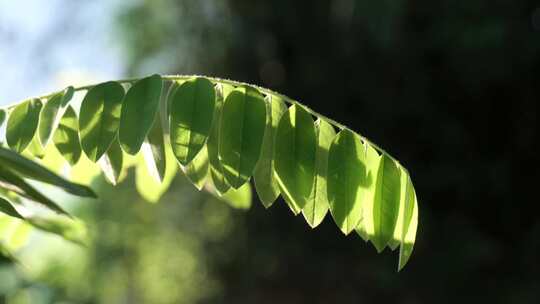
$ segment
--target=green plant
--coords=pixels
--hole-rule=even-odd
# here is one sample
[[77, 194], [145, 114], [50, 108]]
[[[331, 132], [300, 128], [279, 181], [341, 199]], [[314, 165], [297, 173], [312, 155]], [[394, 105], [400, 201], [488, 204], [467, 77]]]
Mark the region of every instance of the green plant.
[[[149, 200], [156, 201], [167, 188], [179, 165], [183, 172], [198, 189], [204, 188], [238, 208], [248, 208], [245, 195], [250, 193], [249, 179], [253, 177], [256, 191], [265, 207], [269, 208], [281, 194], [295, 216], [301, 212], [312, 229], [319, 225], [329, 210], [336, 224], [345, 235], [355, 231], [366, 241], [371, 241], [379, 253], [387, 246], [394, 250], [400, 246], [398, 269], [402, 269], [409, 259], [414, 244], [418, 219], [418, 209], [415, 191], [408, 171], [388, 153], [364, 137], [336, 122], [283, 95], [261, 87], [224, 79], [194, 76], [167, 76], [153, 75], [145, 78], [122, 80], [75, 88], [69, 87], [61, 91], [28, 100], [0, 110], [0, 124], [7, 120], [6, 134], [7, 144], [11, 149], [28, 157], [45, 158], [56, 149], [71, 167], [83, 162], [97, 163], [109, 181], [114, 184], [121, 180], [129, 166], [137, 164], [137, 174], [148, 183], [137, 188]], [[3, 148], [0, 152], [1, 173], [2, 213], [33, 222], [17, 213], [22, 198], [36, 201], [57, 212], [67, 214], [61, 207], [25, 184], [25, 178], [33, 178], [59, 186], [77, 195], [88, 196], [93, 192], [61, 179], [49, 171], [45, 180], [35, 170], [46, 170]], [[77, 117], [75, 92], [86, 92]], [[131, 156], [144, 155], [144, 161], [138, 162]], [[21, 170], [22, 162], [34, 170]], [[162, 94], [164, 85], [169, 88], [167, 94]]]

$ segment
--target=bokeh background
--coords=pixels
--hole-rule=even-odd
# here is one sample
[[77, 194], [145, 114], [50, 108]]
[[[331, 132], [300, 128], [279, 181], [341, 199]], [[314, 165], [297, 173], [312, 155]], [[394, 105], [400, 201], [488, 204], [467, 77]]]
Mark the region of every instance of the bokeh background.
[[295, 98], [319, 112], [345, 124], [384, 147], [409, 168], [419, 196], [420, 223], [414, 255], [406, 268], [397, 274], [397, 254], [387, 251], [380, 255], [356, 235], [342, 236], [328, 216], [320, 227], [311, 231], [300, 216], [295, 218], [281, 200], [267, 211], [256, 200], [248, 212], [234, 210], [192, 187], [179, 175], [159, 204], [149, 204], [135, 192], [133, 174], [114, 190], [99, 180], [93, 184], [99, 188], [101, 201], [80, 203], [76, 214], [87, 222], [92, 241], [86, 249], [47, 235], [36, 235], [19, 252], [24, 266], [0, 265], [0, 303], [452, 303], [458, 302], [540, 303], [540, 219], [538, 215], [538, 119], [540, 96], [540, 5], [535, 1], [322, 0], [318, 1], [255, 0], [201, 1], [145, 0], [132, 1], [0, 0], [0, 105], [54, 90], [62, 86], [156, 73], [203, 74], [260, 84]]

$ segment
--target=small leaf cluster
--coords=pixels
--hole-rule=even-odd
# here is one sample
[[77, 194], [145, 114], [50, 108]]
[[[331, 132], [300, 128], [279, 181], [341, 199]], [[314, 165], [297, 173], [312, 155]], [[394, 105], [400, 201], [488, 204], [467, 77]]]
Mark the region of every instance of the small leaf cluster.
[[[362, 136], [287, 97], [264, 88], [228, 80], [195, 76], [168, 76], [152, 75], [147, 78], [106, 82], [76, 89], [72, 87], [46, 97], [30, 99], [0, 112], [0, 123], [7, 119], [6, 134], [7, 145], [14, 151], [42, 158], [50, 141], [72, 167], [84, 157], [100, 166], [106, 178], [115, 184], [120, 180], [127, 164], [126, 157], [142, 154], [145, 166], [137, 171], [137, 180], [146, 181], [150, 175], [152, 181], [137, 186], [143, 196], [148, 186], [165, 184], [160, 193], [166, 190], [178, 167], [199, 190], [204, 188], [238, 208], [248, 208], [245, 197], [251, 192], [250, 179], [264, 207], [269, 208], [281, 195], [294, 215], [302, 214], [310, 227], [316, 228], [329, 213], [340, 230], [345, 234], [355, 232], [381, 252], [386, 247], [399, 250], [399, 270], [407, 263], [414, 245], [418, 219], [418, 206], [415, 191], [408, 171], [391, 156]], [[24, 178], [17, 178], [13, 164], [1, 165], [0, 178], [25, 191], [25, 195], [60, 213], [64, 212], [59, 206], [24, 187]], [[75, 91], [87, 91], [77, 112], [71, 101]], [[1, 212], [18, 217], [17, 212], [7, 200]], [[160, 199], [159, 194], [150, 200]]]

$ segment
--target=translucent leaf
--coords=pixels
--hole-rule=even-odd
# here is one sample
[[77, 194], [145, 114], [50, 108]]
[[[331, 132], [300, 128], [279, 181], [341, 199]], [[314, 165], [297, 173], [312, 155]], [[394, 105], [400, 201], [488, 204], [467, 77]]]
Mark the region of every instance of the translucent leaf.
[[149, 132], [155, 119], [159, 104], [163, 83], [160, 75], [154, 74], [154, 75], [144, 78], [134, 83], [132, 87], [127, 92], [123, 102], [121, 113], [118, 137], [121, 146], [124, 151], [129, 154], [134, 155], [140, 150], [142, 144]]
[[266, 208], [269, 208], [279, 196], [280, 192], [278, 183], [275, 176], [274, 163], [274, 144], [275, 134], [280, 117], [287, 109], [285, 103], [279, 98], [272, 95], [268, 95], [266, 104], [267, 112], [266, 127], [262, 147], [261, 155], [259, 161], [258, 161], [253, 175], [254, 179], [255, 189], [261, 201]]
[[260, 156], [262, 142], [265, 130], [266, 112], [266, 107], [263, 95], [257, 89], [247, 86], [235, 88], [226, 98], [223, 108], [221, 120], [219, 147], [219, 157], [223, 166], [225, 178], [231, 186], [237, 189], [249, 180], [253, 172], [255, 166]]
[[146, 140], [143, 144], [142, 149], [143, 156], [145, 160], [148, 167], [148, 172], [150, 172], [151, 176], [160, 182], [164, 179], [166, 168], [166, 160], [164, 138], [164, 133], [162, 124], [162, 120], [158, 112], [158, 114], [148, 135]]
[[123, 152], [117, 140], [114, 140], [105, 154], [100, 159], [98, 162], [101, 168], [106, 180], [110, 182], [113, 185], [117, 185], [120, 181], [121, 176], [124, 163], [124, 159]]
[[173, 151], [180, 164], [184, 166], [191, 162], [203, 147], [210, 133], [214, 112], [216, 96], [213, 85], [208, 79], [199, 77], [186, 81], [175, 90], [170, 106], [170, 139]]
[[307, 203], [309, 197], [312, 191], [315, 177], [315, 161], [317, 145], [316, 134], [314, 122], [311, 116], [303, 107], [296, 105], [292, 105], [282, 116], [278, 125], [275, 136], [275, 171], [280, 187], [282, 195], [289, 206], [294, 213], [298, 214]]
[[38, 136], [39, 142], [42, 147], [46, 147], [48, 143], [52, 137], [55, 131], [58, 126], [66, 108], [73, 95], [74, 90], [73, 87], [69, 87], [61, 92], [54, 95], [45, 102], [41, 111], [39, 120], [38, 131]]
[[365, 142], [364, 146], [364, 150], [366, 170], [366, 176], [367, 178], [366, 187], [362, 189], [363, 193], [361, 196], [362, 216], [360, 221], [355, 231], [361, 236], [364, 241], [368, 241], [374, 233], [373, 214], [373, 202], [375, 198], [376, 182], [380, 161], [380, 157], [377, 151], [369, 144]]
[[228, 204], [232, 207], [236, 209], [246, 210], [250, 208], [252, 203], [252, 192], [250, 183], [245, 183], [238, 189], [231, 188], [225, 193], [221, 196], [219, 198]]
[[124, 95], [124, 89], [121, 84], [112, 81], [99, 84], [90, 89], [87, 93], [82, 102], [79, 114], [80, 138], [82, 149], [91, 161], [97, 162], [108, 149], [115, 138], [119, 127], [122, 102]]
[[317, 143], [317, 147], [315, 163], [315, 171], [316, 173], [312, 193], [302, 211], [303, 215], [310, 226], [314, 228], [322, 222], [328, 211], [329, 207], [327, 192], [327, 180], [328, 154], [331, 144], [336, 134], [334, 128], [324, 120], [318, 119], [315, 124], [316, 125]]
[[34, 157], [41, 159], [45, 156], [45, 149], [44, 149], [39, 141], [39, 136], [37, 132], [36, 132], [32, 140], [25, 150], [22, 154], [26, 156], [31, 158]]
[[328, 173], [327, 187], [328, 197], [330, 204], [330, 210], [335, 222], [344, 234], [349, 234], [352, 230], [356, 228], [362, 216], [362, 207], [361, 203], [362, 193], [361, 188], [366, 188], [368, 181], [366, 177], [365, 157], [363, 144], [358, 136], [348, 129], [344, 129], [338, 133], [331, 145], [328, 157]]
[[27, 178], [39, 181], [55, 186], [59, 187], [72, 194], [85, 197], [96, 197], [95, 193], [89, 188], [85, 186], [73, 183], [57, 175], [48, 169], [11, 151], [0, 147], [0, 165], [8, 168]]
[[403, 227], [401, 231], [399, 258], [398, 271], [402, 269], [407, 263], [412, 253], [415, 241], [418, 222], [418, 207], [416, 194], [411, 180], [409, 175], [407, 175], [407, 182], [405, 188], [405, 194], [403, 218]]
[[224, 101], [228, 94], [234, 90], [234, 86], [219, 84], [216, 87], [216, 103], [213, 123], [210, 135], [207, 141], [207, 145], [210, 168], [210, 174], [214, 187], [220, 194], [224, 193], [230, 189], [230, 187], [224, 175], [224, 170], [219, 157], [219, 141], [220, 135], [221, 115]]
[[373, 212], [372, 212], [374, 227], [374, 233], [371, 241], [376, 248], [378, 252], [382, 251], [392, 238], [395, 228], [399, 210], [400, 196], [400, 173], [399, 169], [393, 160], [385, 154], [380, 157], [380, 161], [373, 204]]
[[76, 114], [72, 107], [68, 106], [63, 116], [60, 121], [55, 133], [54, 132], [53, 141], [55, 146], [67, 162], [72, 166], [78, 162], [82, 154], [82, 150], [80, 145], [79, 134], [78, 119]]
[[48, 208], [56, 212], [63, 214], [69, 214], [60, 207], [60, 206], [42, 194], [29, 184], [22, 178], [13, 172], [5, 168], [0, 168], [0, 182], [6, 183], [15, 187], [14, 191], [20, 195], [39, 203]]
[[32, 140], [37, 129], [39, 120], [39, 116], [42, 106], [42, 102], [38, 99], [31, 99], [18, 104], [9, 115], [6, 132], [6, 139], [9, 146], [14, 150], [20, 153], [23, 152]]
[[208, 177], [209, 171], [209, 162], [207, 149], [205, 145], [200, 152], [196, 156], [188, 165], [182, 168], [186, 176], [191, 183], [200, 191], [204, 186]]
[[166, 172], [164, 180], [160, 183], [155, 180], [149, 173], [145, 162], [142, 157], [139, 158], [139, 162], [136, 168], [136, 188], [140, 195], [147, 201], [153, 203], [158, 202], [162, 195], [166, 192], [175, 176], [178, 171], [178, 167], [176, 159], [172, 152], [169, 145], [166, 144]]

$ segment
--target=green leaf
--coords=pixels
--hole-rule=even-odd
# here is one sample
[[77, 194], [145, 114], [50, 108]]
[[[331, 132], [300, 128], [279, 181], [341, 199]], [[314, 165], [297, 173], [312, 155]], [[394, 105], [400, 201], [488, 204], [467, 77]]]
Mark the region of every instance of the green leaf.
[[311, 116], [302, 106], [292, 105], [282, 116], [278, 125], [275, 136], [275, 170], [282, 195], [293, 212], [297, 214], [304, 208], [312, 191], [315, 177], [315, 162], [317, 143], [315, 127], [314, 122]]
[[376, 187], [376, 182], [380, 161], [380, 157], [377, 151], [369, 144], [365, 142], [364, 146], [364, 150], [366, 169], [366, 178], [367, 176], [366, 188], [364, 188], [364, 193], [361, 197], [362, 217], [355, 231], [361, 236], [364, 241], [368, 241], [374, 233], [373, 214], [373, 202], [375, 197]]
[[268, 95], [266, 104], [267, 112], [266, 127], [262, 147], [261, 155], [259, 161], [258, 161], [253, 175], [254, 179], [255, 189], [259, 197], [265, 208], [269, 208], [279, 196], [280, 192], [278, 183], [275, 176], [274, 163], [274, 142], [277, 126], [282, 114], [288, 109], [281, 98], [272, 95]]
[[74, 109], [69, 105], [60, 121], [56, 131], [53, 136], [53, 141], [57, 149], [68, 163], [72, 166], [78, 162], [81, 156], [82, 152], [80, 144], [79, 135], [78, 119]]
[[250, 208], [252, 203], [252, 192], [250, 183], [245, 183], [238, 189], [231, 188], [225, 193], [221, 196], [219, 198], [235, 209], [246, 210]]
[[188, 165], [182, 168], [186, 176], [193, 185], [199, 190], [203, 188], [206, 182], [208, 176], [209, 170], [209, 162], [207, 149], [205, 145], [200, 152], [196, 156]]
[[166, 159], [164, 139], [164, 132], [162, 124], [162, 120], [158, 112], [158, 114], [148, 135], [146, 140], [143, 144], [142, 149], [143, 156], [146, 162], [148, 167], [148, 171], [154, 179], [155, 178], [159, 183], [164, 179], [166, 168]]
[[6, 111], [4, 109], [0, 109], [0, 128], [2, 127], [6, 119], [7, 115]]
[[120, 83], [111, 81], [99, 84], [90, 89], [87, 93], [82, 102], [79, 115], [80, 138], [82, 149], [91, 161], [97, 162], [100, 158], [108, 149], [115, 138], [119, 127], [122, 102], [124, 95], [124, 89]]
[[0, 181], [16, 187], [18, 194], [34, 201], [41, 204], [46, 207], [54, 211], [59, 213], [68, 215], [69, 214], [65, 211], [57, 204], [42, 194], [29, 184], [22, 178], [13, 172], [5, 168], [0, 168]]
[[166, 110], [167, 116], [170, 120], [171, 111], [171, 107], [174, 95], [175, 95], [176, 91], [184, 81], [178, 80], [174, 80], [176, 81], [172, 81], [168, 89], [166, 99]]
[[166, 172], [165, 177], [161, 183], [157, 182], [148, 172], [148, 169], [144, 159], [140, 156], [139, 163], [136, 168], [136, 186], [137, 190], [141, 196], [143, 198], [147, 201], [153, 203], [157, 203], [165, 192], [166, 192], [178, 171], [178, 167], [176, 159], [170, 147], [167, 142], [166, 147]]
[[191, 162], [203, 147], [210, 133], [214, 114], [216, 96], [213, 85], [208, 79], [199, 77], [186, 81], [176, 89], [172, 99], [170, 113], [170, 138], [174, 154], [180, 163], [184, 166]]
[[124, 151], [129, 154], [134, 155], [139, 151], [154, 122], [158, 109], [163, 83], [160, 75], [156, 74], [142, 79], [134, 83], [132, 87], [127, 92], [123, 102], [121, 113], [118, 137], [121, 146]]
[[27, 178], [39, 181], [55, 186], [59, 187], [72, 194], [85, 197], [96, 197], [95, 193], [89, 188], [85, 186], [73, 183], [57, 175], [51, 171], [30, 160], [27, 159], [12, 151], [0, 147], [0, 165], [18, 173], [26, 178]]
[[227, 97], [223, 107], [220, 128], [219, 151], [219, 157], [223, 165], [225, 178], [231, 186], [237, 189], [248, 181], [260, 156], [262, 142], [265, 130], [266, 114], [266, 107], [263, 95], [257, 89], [247, 86], [235, 88]]
[[315, 162], [315, 171], [316, 173], [312, 193], [302, 212], [310, 227], [314, 228], [322, 222], [328, 211], [329, 207], [329, 203], [327, 193], [327, 179], [328, 157], [329, 150], [336, 133], [333, 127], [324, 120], [318, 119], [315, 124], [316, 126], [317, 148]]
[[358, 136], [348, 129], [344, 129], [338, 133], [331, 145], [328, 156], [327, 189], [330, 206], [330, 210], [335, 222], [344, 234], [349, 234], [358, 224], [362, 216], [362, 210], [361, 199], [363, 194], [361, 189], [367, 187], [364, 147]]
[[68, 87], [68, 88], [59, 93], [55, 94], [51, 98], [47, 100], [42, 109], [40, 115], [38, 129], [38, 134], [39, 142], [43, 148], [46, 146], [52, 137], [55, 131], [58, 126], [66, 108], [73, 95], [74, 90], [73, 87]]
[[418, 222], [418, 210], [416, 194], [410, 176], [402, 171], [402, 175], [406, 175], [406, 182], [404, 187], [405, 189], [404, 194], [405, 198], [401, 200], [404, 206], [402, 226], [401, 231], [400, 240], [401, 246], [400, 244], [399, 258], [398, 271], [402, 269], [407, 263], [412, 253], [415, 241]]
[[18, 218], [24, 220], [24, 218], [9, 201], [0, 196], [0, 212], [8, 215], [12, 217]]
[[14, 108], [9, 116], [6, 132], [6, 139], [9, 146], [14, 150], [20, 153], [23, 152], [32, 140], [37, 129], [39, 121], [39, 116], [42, 106], [42, 102], [38, 99], [32, 99], [22, 102]]
[[37, 132], [36, 132], [32, 140], [28, 146], [22, 154], [31, 157], [35, 157], [41, 159], [45, 156], [45, 150], [39, 141], [39, 136]]
[[384, 153], [380, 158], [380, 162], [378, 171], [378, 175], [376, 179], [376, 188], [373, 204], [373, 212], [372, 212], [374, 227], [374, 233], [371, 241], [379, 253], [381, 252], [388, 243], [392, 239], [396, 224], [399, 210], [400, 196], [400, 173], [399, 169], [393, 160]]
[[99, 159], [98, 163], [105, 177], [105, 179], [113, 185], [117, 185], [119, 183], [123, 168], [124, 164], [124, 159], [123, 152], [118, 141], [119, 140], [114, 140], [105, 154]]
[[224, 175], [224, 170], [219, 157], [219, 149], [220, 128], [223, 104], [226, 97], [234, 90], [233, 86], [221, 84], [216, 85], [216, 103], [214, 117], [211, 132], [207, 141], [207, 145], [210, 168], [210, 174], [214, 186], [218, 193], [222, 194], [228, 191], [230, 187]]

